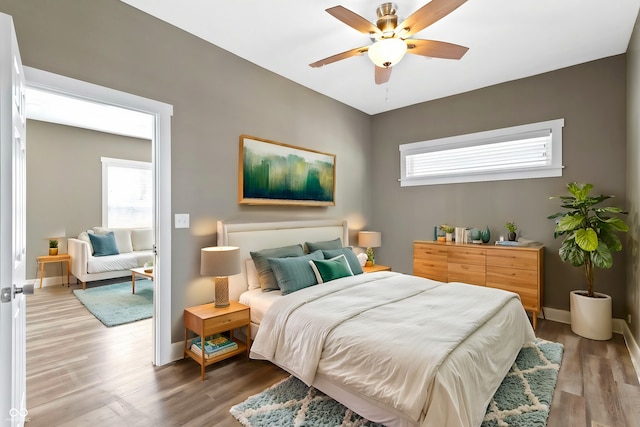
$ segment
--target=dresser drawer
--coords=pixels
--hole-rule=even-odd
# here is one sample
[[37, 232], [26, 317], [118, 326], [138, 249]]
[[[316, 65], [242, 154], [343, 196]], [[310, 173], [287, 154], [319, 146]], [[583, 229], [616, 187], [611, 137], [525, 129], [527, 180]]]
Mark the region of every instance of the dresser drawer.
[[486, 261], [486, 250], [480, 248], [476, 249], [472, 247], [449, 247], [447, 261], [450, 263], [469, 264], [474, 265], [480, 265], [484, 266]]
[[462, 282], [481, 286], [485, 286], [485, 264], [478, 265], [454, 263], [448, 263], [448, 282]]
[[414, 259], [413, 268], [413, 275], [439, 281], [447, 282], [448, 272], [446, 260], [442, 261], [437, 261], [422, 259]]
[[536, 310], [540, 310], [540, 292], [538, 278], [538, 272], [533, 270], [499, 268], [487, 266], [486, 286], [506, 290], [519, 294], [525, 309]]
[[503, 250], [495, 250], [487, 254], [486, 261], [487, 266], [491, 266], [522, 269], [533, 270], [538, 270], [538, 251], [529, 251], [509, 249], [505, 249]]
[[414, 259], [425, 259], [436, 260], [441, 261], [445, 263], [447, 262], [447, 246], [436, 243], [431, 244], [427, 243], [414, 243]]

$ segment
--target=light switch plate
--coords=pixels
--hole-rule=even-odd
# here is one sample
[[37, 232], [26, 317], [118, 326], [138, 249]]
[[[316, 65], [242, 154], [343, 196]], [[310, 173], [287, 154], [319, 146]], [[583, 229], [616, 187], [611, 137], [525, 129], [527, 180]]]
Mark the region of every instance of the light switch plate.
[[175, 227], [176, 229], [181, 228], [189, 228], [189, 214], [175, 214]]

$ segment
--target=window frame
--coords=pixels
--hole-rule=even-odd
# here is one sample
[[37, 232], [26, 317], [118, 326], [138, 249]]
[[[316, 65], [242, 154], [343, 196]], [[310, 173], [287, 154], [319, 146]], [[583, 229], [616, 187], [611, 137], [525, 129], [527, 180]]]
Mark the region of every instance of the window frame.
[[[102, 226], [106, 228], [109, 227], [108, 222], [108, 172], [109, 166], [124, 167], [148, 170], [153, 174], [153, 166], [152, 162], [148, 162], [125, 159], [105, 157], [101, 157], [102, 177]], [[153, 215], [152, 217], [151, 224], [147, 227], [153, 227]], [[152, 216], [153, 214], [153, 200], [152, 202]], [[112, 228], [123, 228], [118, 226]]]
[[[473, 182], [478, 182], [552, 177], [562, 176], [562, 129], [564, 125], [564, 118], [546, 121], [449, 137], [404, 144], [399, 145], [401, 175], [399, 180], [401, 187], [412, 186]], [[522, 168], [515, 168], [508, 170], [450, 174], [425, 177], [407, 177], [407, 171], [406, 160], [407, 156], [430, 152], [443, 151], [459, 148], [478, 146], [511, 140], [525, 139], [525, 135], [532, 136], [545, 131], [551, 132], [551, 165]]]

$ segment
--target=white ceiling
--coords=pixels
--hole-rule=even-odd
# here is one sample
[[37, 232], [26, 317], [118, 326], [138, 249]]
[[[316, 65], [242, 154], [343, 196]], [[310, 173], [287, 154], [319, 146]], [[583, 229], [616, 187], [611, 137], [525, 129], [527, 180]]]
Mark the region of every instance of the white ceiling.
[[[319, 68], [311, 68], [308, 64], [331, 55], [371, 44], [370, 39], [325, 12], [326, 8], [341, 5], [373, 22], [376, 18], [375, 8], [383, 1], [351, 0], [312, 1], [290, 0], [234, 0], [227, 2], [204, 0], [121, 0], [279, 75], [369, 114], [376, 114], [410, 105], [533, 75], [625, 52], [638, 14], [640, 0], [470, 0], [441, 20], [412, 37], [444, 41], [469, 47], [469, 52], [459, 61], [407, 55], [393, 70], [389, 83], [381, 85], [374, 84], [374, 66], [366, 55], [350, 58]], [[400, 18], [405, 18], [425, 4], [427, 0], [395, 0]]]

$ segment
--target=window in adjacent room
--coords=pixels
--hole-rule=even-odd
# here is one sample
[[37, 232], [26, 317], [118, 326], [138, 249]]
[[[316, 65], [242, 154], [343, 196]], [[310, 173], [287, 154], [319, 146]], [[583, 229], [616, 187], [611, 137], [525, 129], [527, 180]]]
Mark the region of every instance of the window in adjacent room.
[[400, 145], [401, 173], [401, 186], [431, 185], [438, 184], [521, 179], [562, 176], [562, 129], [564, 125], [564, 118], [549, 121], [457, 136]]
[[103, 157], [102, 158], [102, 206], [103, 226], [111, 228], [120, 228], [151, 227], [153, 218], [152, 163]]

